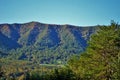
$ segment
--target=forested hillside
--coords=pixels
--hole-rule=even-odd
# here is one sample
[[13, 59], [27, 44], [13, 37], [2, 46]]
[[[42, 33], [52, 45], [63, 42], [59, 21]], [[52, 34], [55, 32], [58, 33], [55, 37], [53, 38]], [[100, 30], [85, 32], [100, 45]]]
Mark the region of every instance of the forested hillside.
[[[92, 35], [88, 41], [88, 45], [85, 51], [82, 53], [69, 59], [66, 64], [62, 65], [58, 65], [44, 64], [43, 65], [38, 63], [21, 60], [9, 60], [5, 58], [0, 59], [0, 79], [5, 80], [119, 80], [120, 78], [120, 26], [117, 24], [113, 22], [108, 26], [98, 26], [99, 30], [95, 32], [97, 33], [92, 34]], [[6, 53], [0, 52], [0, 54], [4, 54]]]
[[[51, 24], [47, 24], [36, 22], [31, 22], [27, 23], [21, 24], [14, 23], [16, 24], [1, 24], [0, 27], [0, 51], [1, 51], [7, 55], [3, 57], [5, 57], [9, 59], [24, 60], [32, 61], [37, 63], [41, 63], [58, 64], [65, 63], [68, 59], [71, 56], [75, 54], [79, 54], [85, 50], [87, 45], [87, 41], [89, 40], [91, 34], [95, 32], [96, 31], [96, 27], [82, 27], [70, 25], [61, 25]], [[0, 54], [2, 59], [2, 55], [4, 54]]]

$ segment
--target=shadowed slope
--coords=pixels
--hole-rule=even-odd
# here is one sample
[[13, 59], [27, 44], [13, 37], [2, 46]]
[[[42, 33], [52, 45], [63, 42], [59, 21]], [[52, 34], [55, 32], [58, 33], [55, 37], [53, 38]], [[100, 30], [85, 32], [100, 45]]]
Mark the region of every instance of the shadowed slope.
[[[85, 50], [85, 49], [87, 45], [87, 41], [92, 33], [94, 33], [96, 29], [95, 27], [82, 27], [70, 25], [61, 25], [49, 24], [45, 24], [37, 22], [29, 22], [31, 23], [17, 24], [1, 24], [0, 27], [0, 46], [1, 50], [6, 50], [6, 52], [10, 52], [12, 54], [19, 54], [15, 56], [13, 56], [17, 59], [25, 59], [33, 61], [36, 60], [41, 63], [49, 63], [49, 62], [53, 63], [57, 63], [62, 60], [63, 60], [63, 62], [67, 60], [68, 57], [74, 54], [77, 54]], [[58, 62], [55, 61], [58, 60]], [[21, 44], [21, 48], [20, 46]]]

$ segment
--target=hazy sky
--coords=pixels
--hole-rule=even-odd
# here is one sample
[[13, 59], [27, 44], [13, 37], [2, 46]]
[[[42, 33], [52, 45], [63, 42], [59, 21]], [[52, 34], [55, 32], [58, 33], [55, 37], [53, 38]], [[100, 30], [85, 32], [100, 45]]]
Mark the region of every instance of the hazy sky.
[[115, 21], [120, 23], [120, 0], [0, 0], [0, 23], [21, 23], [33, 21], [37, 21], [45, 23], [56, 24], [69, 24], [74, 25], [85, 26], [101, 24], [109, 24], [110, 22], [110, 20], [115, 20]]

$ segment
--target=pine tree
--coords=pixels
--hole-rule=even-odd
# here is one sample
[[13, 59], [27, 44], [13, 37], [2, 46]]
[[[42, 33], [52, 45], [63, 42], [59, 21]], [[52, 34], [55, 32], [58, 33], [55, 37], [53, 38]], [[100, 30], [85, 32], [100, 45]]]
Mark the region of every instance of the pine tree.
[[92, 35], [91, 40], [90, 39], [89, 44], [87, 52], [96, 56], [100, 55], [99, 56], [99, 58], [98, 58], [100, 62], [99, 63], [99, 64], [104, 66], [103, 71], [104, 71], [103, 78], [106, 79], [110, 80], [116, 78], [112, 76], [115, 74], [118, 74], [117, 69], [118, 69], [117, 65], [119, 64], [118, 59], [119, 56], [118, 56], [120, 53], [120, 45], [119, 47], [120, 41], [120, 32], [119, 25], [113, 22], [112, 22], [110, 26], [100, 26], [100, 29], [96, 34]]
[[[80, 78], [84, 80], [84, 79], [91, 80], [115, 80], [113, 79], [117, 80], [120, 79], [120, 66], [119, 68], [120, 64], [120, 30], [119, 25], [114, 22], [111, 22], [111, 25], [107, 26], [99, 26], [99, 30], [94, 34], [91, 37], [91, 38], [88, 43], [88, 47], [86, 51], [81, 55], [79, 60], [77, 61], [78, 60], [71, 62], [71, 59], [68, 63], [71, 69], [73, 69], [73, 72], [78, 74]], [[77, 69], [76, 71], [74, 68], [76, 67]], [[78, 65], [73, 65], [76, 64]]]

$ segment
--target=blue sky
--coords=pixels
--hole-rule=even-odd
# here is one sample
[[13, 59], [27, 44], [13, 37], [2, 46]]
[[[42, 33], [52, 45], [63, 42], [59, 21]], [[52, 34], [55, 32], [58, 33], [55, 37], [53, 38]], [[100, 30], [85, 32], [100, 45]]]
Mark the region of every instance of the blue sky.
[[120, 0], [0, 0], [0, 23], [23, 23], [27, 22], [36, 21], [44, 23], [55, 24], [67, 24], [83, 26], [98, 25], [98, 24], [102, 25], [105, 24], [105, 25], [109, 24], [111, 20], [113, 20], [120, 23]]

